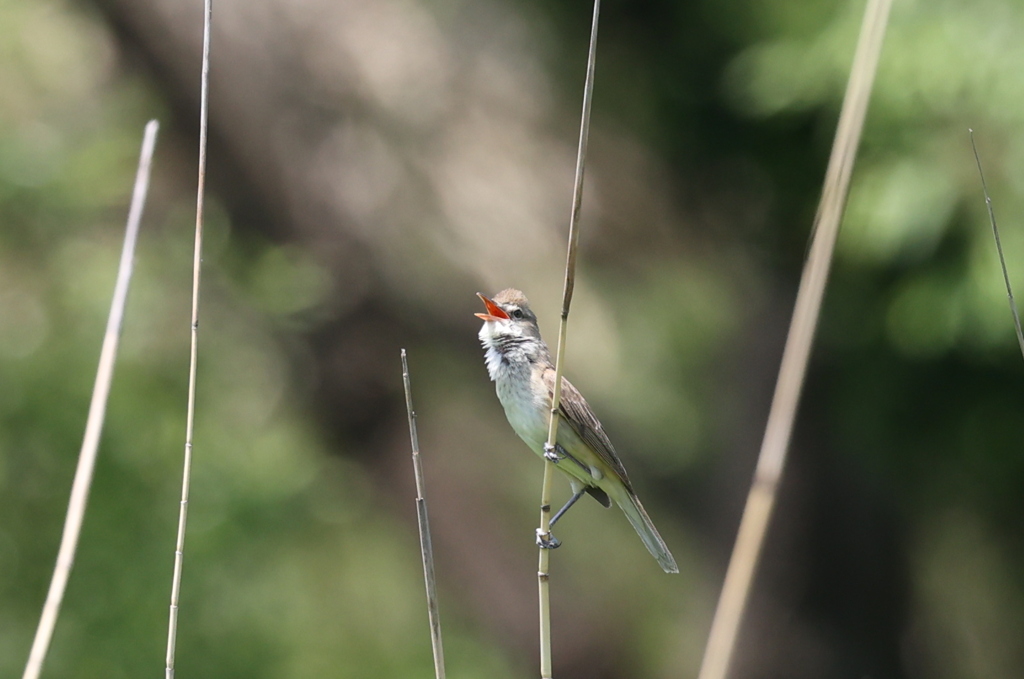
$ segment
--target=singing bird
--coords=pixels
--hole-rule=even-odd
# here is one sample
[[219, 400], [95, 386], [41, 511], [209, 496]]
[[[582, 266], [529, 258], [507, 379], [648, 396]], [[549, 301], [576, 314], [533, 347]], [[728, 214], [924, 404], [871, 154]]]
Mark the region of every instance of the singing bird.
[[[540, 333], [537, 319], [522, 291], [510, 288], [500, 292], [491, 299], [477, 292], [486, 307], [486, 313], [476, 313], [484, 322], [478, 336], [485, 350], [486, 366], [510, 425], [534, 452], [544, 458], [556, 371], [549, 350]], [[619, 506], [650, 552], [667, 573], [678, 573], [677, 564], [635, 493], [625, 470], [601, 424], [580, 392], [563, 376], [561, 388], [558, 431], [554, 454], [549, 457], [569, 479], [574, 496], [555, 515], [550, 522], [551, 527], [586, 492], [607, 508], [613, 500]], [[553, 542], [544, 546], [558, 546], [557, 540]]]

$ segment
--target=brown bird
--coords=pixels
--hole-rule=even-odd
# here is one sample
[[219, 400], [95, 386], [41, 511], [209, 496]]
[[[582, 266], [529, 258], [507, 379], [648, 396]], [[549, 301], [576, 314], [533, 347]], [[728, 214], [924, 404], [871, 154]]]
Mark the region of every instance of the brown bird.
[[[537, 455], [544, 457], [556, 370], [547, 346], [541, 337], [537, 320], [523, 292], [510, 288], [498, 293], [492, 300], [477, 292], [488, 311], [475, 314], [485, 322], [478, 335], [485, 350], [485, 363], [509, 422], [515, 431]], [[592, 409], [577, 389], [563, 376], [559, 412], [560, 420], [555, 450], [549, 457], [568, 478], [574, 494], [549, 522], [552, 527], [584, 493], [588, 493], [607, 508], [613, 500], [620, 507], [650, 552], [666, 572], [678, 573], [677, 564], [636, 495], [623, 465]], [[555, 539], [549, 546], [559, 546]]]

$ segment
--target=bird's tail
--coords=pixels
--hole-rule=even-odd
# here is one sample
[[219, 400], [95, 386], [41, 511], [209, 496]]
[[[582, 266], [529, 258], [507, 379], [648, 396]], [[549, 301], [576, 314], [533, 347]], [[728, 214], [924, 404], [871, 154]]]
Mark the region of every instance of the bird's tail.
[[647, 548], [661, 566], [666, 573], [678, 573], [678, 567], [666, 544], [658, 532], [637, 496], [624, 487], [613, 489], [612, 496], [623, 511], [629, 521], [640, 537]]

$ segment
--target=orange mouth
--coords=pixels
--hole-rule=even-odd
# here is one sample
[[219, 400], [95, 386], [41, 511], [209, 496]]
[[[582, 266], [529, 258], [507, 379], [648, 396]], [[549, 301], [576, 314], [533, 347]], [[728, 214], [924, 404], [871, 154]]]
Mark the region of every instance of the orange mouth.
[[485, 321], [492, 322], [509, 319], [509, 315], [502, 309], [498, 306], [490, 299], [478, 291], [477, 296], [483, 301], [488, 313], [477, 313], [474, 315]]

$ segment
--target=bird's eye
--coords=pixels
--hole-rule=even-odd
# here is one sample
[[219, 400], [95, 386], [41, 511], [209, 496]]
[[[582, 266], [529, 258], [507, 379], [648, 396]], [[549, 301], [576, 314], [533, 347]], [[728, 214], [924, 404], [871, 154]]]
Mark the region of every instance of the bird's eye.
[[522, 319], [524, 315], [521, 309], [513, 309], [510, 314], [513, 318], [518, 319]]

